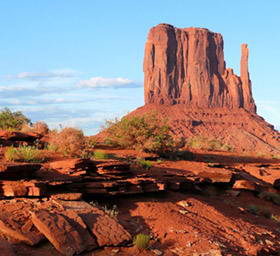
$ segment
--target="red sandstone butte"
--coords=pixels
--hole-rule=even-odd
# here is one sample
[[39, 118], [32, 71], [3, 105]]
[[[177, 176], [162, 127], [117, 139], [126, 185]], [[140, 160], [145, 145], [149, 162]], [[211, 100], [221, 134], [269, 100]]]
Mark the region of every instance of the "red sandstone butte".
[[207, 29], [201, 28], [176, 28], [171, 25], [165, 24], [159, 24], [150, 30], [146, 44], [145, 51], [144, 65], [145, 103], [174, 104], [185, 104], [204, 108], [219, 107], [231, 109], [236, 108], [243, 108], [254, 113], [256, 112], [256, 107], [252, 96], [251, 83], [248, 70], [248, 56], [249, 52], [246, 44], [242, 44], [242, 48], [240, 77], [234, 74], [232, 69], [226, 68], [223, 49], [223, 39], [221, 34], [212, 32]]

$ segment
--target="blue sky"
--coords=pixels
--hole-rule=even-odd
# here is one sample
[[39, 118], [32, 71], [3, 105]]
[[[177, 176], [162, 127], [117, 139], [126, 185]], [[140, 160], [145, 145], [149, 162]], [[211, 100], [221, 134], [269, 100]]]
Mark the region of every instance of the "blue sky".
[[0, 28], [1, 34], [0, 67], [0, 108], [8, 107], [14, 110], [21, 110], [34, 121], [45, 120], [51, 127], [66, 126], [74, 126], [82, 128], [87, 134], [95, 134], [104, 120], [123, 115], [143, 104], [143, 74], [142, 70], [144, 46], [149, 29], [160, 23], [169, 23], [177, 27], [205, 27], [223, 35], [225, 44], [225, 56], [227, 67], [232, 67], [239, 75], [240, 43], [247, 42], [250, 50], [250, 71], [254, 95], [258, 108], [258, 113], [271, 123], [280, 129], [280, 78], [279, 74], [280, 46], [280, 1], [276, 0], [264, 1], [260, 0], [234, 1], [215, 0], [211, 1], [165, 0], [143, 0], [139, 1], [123, 0], [107, 0], [102, 1], [92, 0], [10, 0], [0, 2]]

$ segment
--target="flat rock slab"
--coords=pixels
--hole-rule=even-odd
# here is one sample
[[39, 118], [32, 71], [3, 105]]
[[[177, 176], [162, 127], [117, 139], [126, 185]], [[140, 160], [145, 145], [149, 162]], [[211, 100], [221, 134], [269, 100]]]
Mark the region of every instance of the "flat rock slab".
[[82, 199], [82, 193], [58, 193], [51, 195], [51, 199], [55, 199], [67, 201], [78, 201]]
[[39, 231], [46, 236], [46, 237], [53, 245], [59, 252], [66, 256], [70, 256], [81, 253], [86, 250], [86, 246], [84, 245], [84, 241], [81, 234], [72, 224], [68, 221], [66, 217], [61, 214], [52, 213], [46, 210], [39, 210], [31, 213], [32, 221]]
[[82, 175], [86, 174], [87, 171], [94, 171], [96, 170], [95, 163], [92, 161], [88, 159], [83, 159], [76, 158], [72, 159], [68, 159], [59, 161], [56, 161], [49, 163], [49, 168], [50, 168], [62, 174], [69, 175]]
[[33, 142], [42, 137], [42, 136], [36, 133], [26, 133], [11, 131], [4, 130], [0, 130], [0, 138], [4, 140], [14, 141], [18, 141]]
[[86, 224], [88, 228], [93, 234], [96, 238], [97, 242], [99, 246], [116, 246], [124, 244], [131, 241], [131, 236], [116, 220], [112, 218], [108, 215], [102, 210], [96, 207], [94, 207], [85, 202], [81, 201], [70, 202], [64, 201], [57, 201], [65, 210], [74, 210], [83, 220]]

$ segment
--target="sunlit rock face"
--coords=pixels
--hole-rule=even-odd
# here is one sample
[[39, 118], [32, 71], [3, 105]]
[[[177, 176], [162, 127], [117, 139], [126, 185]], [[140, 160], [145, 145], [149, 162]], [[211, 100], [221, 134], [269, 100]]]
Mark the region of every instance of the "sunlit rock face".
[[252, 96], [251, 83], [248, 70], [248, 56], [249, 52], [246, 44], [241, 44], [241, 54], [240, 77], [234, 74], [233, 70], [226, 67], [223, 49], [223, 39], [221, 34], [212, 32], [207, 29], [201, 28], [188, 28], [180, 29], [167, 24], [159, 24], [150, 30], [146, 44], [144, 62], [144, 70], [145, 104], [153, 103], [170, 105], [179, 104], [190, 105], [194, 107], [211, 108], [221, 108], [234, 109], [243, 108], [254, 113], [256, 112], [256, 107]]

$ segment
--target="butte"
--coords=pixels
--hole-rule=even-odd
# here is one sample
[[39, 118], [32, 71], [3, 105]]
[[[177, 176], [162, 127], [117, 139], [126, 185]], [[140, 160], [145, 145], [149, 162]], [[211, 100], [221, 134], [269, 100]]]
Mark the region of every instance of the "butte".
[[248, 69], [249, 50], [247, 44], [241, 44], [240, 76], [234, 74], [233, 69], [227, 67], [224, 59], [223, 38], [221, 34], [212, 32], [204, 28], [179, 28], [166, 24], [160, 24], [150, 29], [145, 47], [144, 64], [144, 87], [145, 105], [130, 113], [129, 116], [155, 112], [162, 118], [167, 119], [175, 137], [183, 137], [188, 138], [200, 136], [212, 139], [217, 139], [226, 144], [233, 146], [236, 152], [276, 153], [280, 153], [280, 133], [270, 124], [257, 114], [255, 102], [252, 93], [252, 85]]

